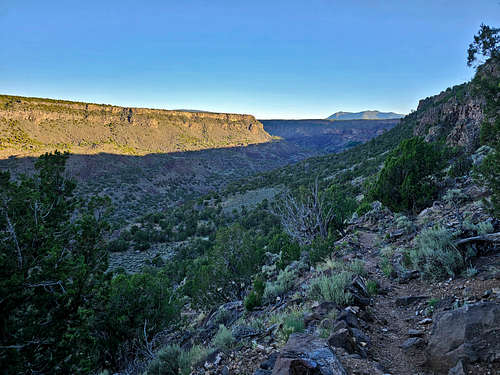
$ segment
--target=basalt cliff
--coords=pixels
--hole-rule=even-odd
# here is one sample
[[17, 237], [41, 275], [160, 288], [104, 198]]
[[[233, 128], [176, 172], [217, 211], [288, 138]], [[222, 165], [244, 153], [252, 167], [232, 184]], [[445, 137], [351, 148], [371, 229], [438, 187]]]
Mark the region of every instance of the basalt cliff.
[[61, 149], [82, 154], [94, 154], [100, 152], [127, 154], [165, 153], [240, 146], [269, 142], [272, 137], [264, 131], [262, 124], [250, 115], [178, 111], [140, 108], [134, 108], [46, 99], [0, 95], [0, 155], [29, 154]]

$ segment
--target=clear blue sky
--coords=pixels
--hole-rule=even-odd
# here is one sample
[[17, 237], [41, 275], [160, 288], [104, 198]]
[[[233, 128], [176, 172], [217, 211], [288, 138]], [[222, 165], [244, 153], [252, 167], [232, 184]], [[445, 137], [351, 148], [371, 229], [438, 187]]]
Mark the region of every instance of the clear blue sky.
[[339, 110], [350, 111], [373, 109], [406, 113], [417, 107], [418, 99], [437, 93], [447, 87], [471, 79], [472, 70], [466, 67], [466, 48], [482, 22], [500, 27], [500, 0], [398, 0], [390, 1], [368, 0], [285, 0], [212, 0], [116, 1], [112, 0], [54, 1], [0, 0], [0, 93], [57, 98], [121, 105], [173, 109], [182, 108], [253, 114], [260, 118], [321, 118]]

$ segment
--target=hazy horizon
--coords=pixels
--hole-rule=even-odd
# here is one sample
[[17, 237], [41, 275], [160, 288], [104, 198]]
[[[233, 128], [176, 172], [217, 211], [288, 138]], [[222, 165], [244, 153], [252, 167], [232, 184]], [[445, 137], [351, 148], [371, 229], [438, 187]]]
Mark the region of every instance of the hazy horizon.
[[497, 27], [500, 22], [500, 4], [496, 1], [479, 0], [472, 8], [469, 1], [416, 1], [409, 4], [396, 1], [381, 2], [365, 1], [338, 3], [317, 0], [306, 3], [296, 1], [254, 2], [197, 1], [187, 4], [169, 1], [149, 2], [147, 7], [128, 1], [89, 2], [69, 5], [56, 1], [49, 3], [7, 1], [0, 4], [0, 38], [2, 45], [0, 64], [0, 94], [62, 99], [134, 107], [169, 109], [185, 108], [203, 111], [252, 114], [259, 119], [325, 118], [338, 111], [353, 112], [372, 110], [405, 114], [416, 108], [419, 99], [438, 93], [444, 88], [467, 81], [472, 77], [473, 69], [466, 67], [466, 50], [481, 22]]

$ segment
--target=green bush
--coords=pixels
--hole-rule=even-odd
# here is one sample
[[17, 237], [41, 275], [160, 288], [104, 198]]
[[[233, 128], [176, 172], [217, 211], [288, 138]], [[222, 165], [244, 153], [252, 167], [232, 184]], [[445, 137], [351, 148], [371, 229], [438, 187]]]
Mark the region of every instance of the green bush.
[[122, 344], [141, 336], [145, 323], [149, 334], [154, 334], [177, 321], [180, 316], [180, 305], [175, 294], [170, 287], [170, 282], [162, 271], [149, 270], [145, 272], [131, 275], [121, 274], [114, 277], [111, 282], [108, 303], [106, 307], [107, 323], [108, 329], [113, 332], [112, 341], [108, 343], [111, 349], [117, 350]]
[[8, 172], [0, 172], [0, 322], [0, 361], [3, 373], [50, 373], [55, 374], [90, 373], [102, 363], [107, 354], [105, 339], [107, 332], [100, 329], [96, 323], [103, 312], [102, 297], [106, 295], [108, 281], [105, 272], [107, 268], [107, 255], [102, 235], [109, 229], [105, 220], [110, 203], [108, 199], [96, 198], [86, 201], [74, 196], [75, 182], [63, 176], [68, 155], [57, 152], [42, 156], [35, 162], [35, 174], [29, 177], [21, 176], [12, 181]]
[[265, 284], [260, 275], [254, 279], [254, 283], [253, 285], [254, 289], [248, 294], [244, 301], [245, 308], [249, 311], [251, 311], [257, 307], [262, 305], [262, 301], [265, 288]]
[[292, 333], [299, 333], [305, 331], [305, 326], [303, 314], [299, 312], [295, 312], [288, 315], [284, 318], [282, 329], [281, 329], [283, 336], [284, 341], [286, 342]]
[[[491, 199], [491, 206], [493, 212], [496, 217], [500, 217], [500, 141], [498, 141], [493, 152], [487, 156], [478, 168], [483, 180], [486, 185], [492, 192]], [[500, 135], [496, 136], [500, 137]]]
[[300, 245], [297, 243], [292, 241], [288, 235], [282, 232], [274, 235], [270, 241], [268, 245], [268, 251], [276, 254], [280, 254], [280, 258], [278, 262], [277, 261], [277, 266], [279, 269], [283, 269], [292, 262], [300, 258], [301, 250]]
[[181, 355], [182, 351], [179, 346], [175, 345], [169, 345], [158, 352], [155, 359], [150, 363], [147, 373], [149, 375], [180, 375], [180, 363], [179, 359]]
[[407, 216], [400, 214], [396, 214], [395, 217], [395, 222], [398, 229], [404, 230], [405, 233], [412, 233], [415, 229], [415, 227], [413, 223]]
[[394, 271], [394, 268], [390, 260], [386, 258], [382, 257], [381, 263], [380, 266], [382, 271], [387, 278], [391, 277]]
[[317, 238], [308, 246], [309, 259], [312, 265], [324, 260], [327, 257], [333, 254], [336, 250], [334, 244], [336, 238], [330, 235], [327, 239]]
[[473, 164], [472, 160], [470, 156], [465, 154], [461, 154], [463, 155], [458, 156], [454, 162], [452, 164], [447, 174], [451, 177], [459, 177], [463, 176], [467, 174], [471, 171]]
[[107, 248], [109, 252], [122, 252], [127, 250], [129, 246], [128, 242], [124, 239], [123, 238], [119, 238], [108, 242]]
[[371, 203], [367, 201], [362, 201], [357, 208], [355, 212], [360, 216], [364, 215], [372, 209]]
[[453, 245], [454, 234], [445, 228], [441, 227], [437, 227], [424, 230], [416, 237], [416, 248], [410, 251], [410, 258], [414, 268], [420, 270], [424, 278], [435, 280], [439, 280], [448, 277], [453, 277], [462, 271], [465, 265], [465, 261], [462, 255], [457, 248]]
[[349, 271], [343, 271], [330, 275], [322, 275], [312, 281], [310, 287], [310, 294], [311, 298], [322, 301], [329, 301], [337, 303], [340, 306], [348, 305], [352, 297], [350, 293], [345, 291], [346, 287], [351, 283], [353, 277], [353, 273]]
[[369, 295], [372, 296], [377, 295], [378, 293], [378, 286], [376, 281], [372, 280], [368, 280], [366, 284], [366, 288]]
[[266, 283], [263, 295], [263, 299], [266, 303], [270, 303], [274, 301], [278, 296], [282, 296], [292, 288], [294, 284], [295, 278], [295, 272], [291, 270], [287, 267], [279, 272], [276, 282], [268, 282]]
[[374, 200], [378, 200], [395, 211], [411, 211], [416, 212], [430, 204], [435, 197], [438, 189], [432, 179], [432, 175], [439, 171], [444, 166], [444, 153], [441, 145], [425, 142], [422, 138], [416, 137], [404, 140], [387, 157], [383, 167], [370, 191], [370, 197]]
[[193, 366], [204, 360], [210, 353], [212, 349], [203, 347], [204, 346], [195, 345], [187, 351], [182, 350], [178, 345], [169, 345], [158, 352], [155, 359], [150, 364], [147, 371], [147, 375], [189, 375]]
[[351, 262], [347, 264], [347, 266], [348, 270], [352, 272], [355, 275], [366, 276], [367, 272], [365, 269], [365, 262], [360, 259], [356, 259]]
[[235, 339], [232, 334], [231, 330], [230, 330], [223, 325], [221, 324], [219, 327], [218, 331], [213, 339], [212, 343], [214, 347], [224, 351], [226, 351], [232, 348], [235, 342]]

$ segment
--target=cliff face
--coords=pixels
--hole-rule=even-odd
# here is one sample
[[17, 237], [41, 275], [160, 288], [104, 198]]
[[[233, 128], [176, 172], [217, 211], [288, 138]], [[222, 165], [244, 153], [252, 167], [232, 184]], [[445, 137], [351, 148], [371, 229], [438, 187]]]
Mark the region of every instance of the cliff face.
[[[441, 139], [445, 140], [448, 145], [464, 147], [469, 152], [474, 151], [479, 144], [479, 137], [481, 126], [485, 118], [485, 109], [489, 99], [484, 94], [499, 96], [500, 88], [498, 84], [500, 76], [500, 66], [498, 61], [491, 61], [480, 68], [475, 77], [471, 82], [449, 88], [438, 95], [421, 100], [416, 111], [416, 125], [414, 131], [415, 135], [424, 137], [428, 141], [433, 141]], [[485, 84], [497, 89], [496, 93], [482, 89]]]
[[38, 153], [57, 148], [80, 153], [89, 153], [104, 152], [137, 154], [174, 152], [238, 146], [267, 142], [271, 140], [271, 136], [264, 131], [262, 124], [252, 116], [246, 115], [175, 111], [139, 108], [127, 108], [115, 106], [0, 95], [0, 153], [4, 155], [19, 153]]

